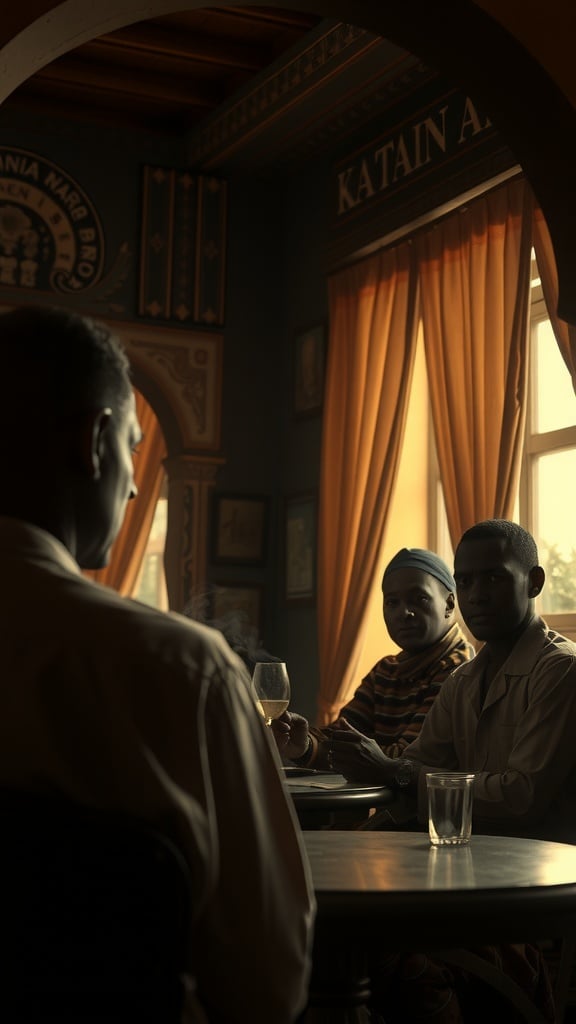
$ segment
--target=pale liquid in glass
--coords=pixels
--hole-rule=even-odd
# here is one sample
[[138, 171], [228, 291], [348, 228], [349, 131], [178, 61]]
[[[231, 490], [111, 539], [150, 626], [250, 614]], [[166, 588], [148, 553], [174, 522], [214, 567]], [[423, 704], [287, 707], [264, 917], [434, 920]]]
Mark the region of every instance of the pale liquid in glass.
[[290, 698], [290, 685], [285, 662], [258, 662], [254, 668], [252, 683], [252, 692], [258, 708], [263, 715], [268, 726], [285, 711], [288, 706]]
[[277, 700], [261, 699], [257, 702], [257, 706], [268, 723], [273, 719], [277, 718], [288, 708], [289, 700]]

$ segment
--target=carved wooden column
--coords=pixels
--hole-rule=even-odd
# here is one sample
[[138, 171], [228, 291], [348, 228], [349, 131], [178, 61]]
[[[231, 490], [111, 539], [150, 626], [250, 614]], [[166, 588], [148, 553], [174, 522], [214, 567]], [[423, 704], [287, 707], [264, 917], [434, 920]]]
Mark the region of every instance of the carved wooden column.
[[181, 454], [168, 457], [164, 463], [168, 480], [168, 513], [166, 542], [164, 558], [169, 605], [172, 610], [181, 612], [192, 595], [207, 586], [207, 567], [210, 538], [210, 498], [219, 468], [225, 461], [222, 457]]

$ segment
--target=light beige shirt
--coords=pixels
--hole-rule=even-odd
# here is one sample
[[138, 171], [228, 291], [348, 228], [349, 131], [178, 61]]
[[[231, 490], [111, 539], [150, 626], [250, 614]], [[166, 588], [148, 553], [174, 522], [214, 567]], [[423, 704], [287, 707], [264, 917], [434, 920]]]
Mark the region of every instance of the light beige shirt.
[[[291, 1024], [306, 998], [314, 905], [308, 868], [295, 815], [282, 777], [277, 752], [249, 694], [245, 668], [218, 633], [174, 614], [166, 615], [84, 579], [69, 552], [50, 534], [18, 521], [0, 518], [0, 665], [0, 784], [62, 793], [87, 804], [129, 811], [161, 826], [181, 845], [192, 868], [194, 971], [205, 1007], [228, 1024]], [[193, 1020], [204, 1019], [198, 1007]]]
[[[535, 618], [527, 628], [490, 684], [483, 707], [480, 707], [480, 690], [486, 663], [485, 648], [473, 660], [457, 668], [443, 685], [426, 719], [419, 737], [404, 752], [404, 756], [437, 769], [455, 769], [475, 772], [474, 807], [474, 826], [477, 830], [576, 841], [576, 645], [547, 627], [541, 619]], [[419, 817], [425, 816], [425, 780], [420, 780]]]

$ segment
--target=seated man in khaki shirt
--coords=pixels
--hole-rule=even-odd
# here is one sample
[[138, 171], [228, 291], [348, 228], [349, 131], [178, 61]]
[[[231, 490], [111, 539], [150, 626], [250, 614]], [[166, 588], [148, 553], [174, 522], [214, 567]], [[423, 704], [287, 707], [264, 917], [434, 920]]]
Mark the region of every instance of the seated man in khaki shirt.
[[359, 766], [358, 749], [362, 742], [351, 730], [334, 735], [333, 741], [342, 771], [351, 778], [383, 781], [413, 795], [423, 824], [427, 816], [425, 770], [456, 770], [476, 773], [474, 796], [474, 830], [573, 842], [576, 834], [576, 645], [550, 628], [534, 612], [534, 600], [544, 586], [544, 570], [539, 566], [537, 548], [532, 536], [512, 521], [493, 520], [477, 524], [464, 534], [455, 553], [455, 577], [460, 611], [470, 631], [484, 646], [475, 659], [458, 667], [446, 681], [424, 722], [419, 737], [405, 749], [401, 764], [382, 755], [375, 769], [373, 753], [365, 767]]
[[0, 495], [0, 660], [0, 785], [59, 795], [77, 802], [136, 815], [165, 831], [180, 846], [191, 868], [191, 972], [196, 980], [197, 999], [192, 992], [187, 1021], [219, 1020], [231, 1024], [291, 1024], [306, 1003], [314, 901], [297, 822], [281, 774], [277, 751], [250, 695], [246, 669], [217, 632], [128, 599], [83, 577], [80, 570], [105, 566], [129, 500], [136, 498], [132, 455], [142, 440], [126, 356], [107, 328], [64, 311], [29, 308], [0, 316], [0, 449], [3, 483]]
[[[469, 629], [484, 646], [474, 660], [457, 668], [443, 685], [416, 740], [405, 749], [401, 763], [382, 754], [376, 768], [372, 750], [363, 767], [361, 763], [362, 738], [351, 728], [332, 737], [342, 769], [349, 778], [379, 780], [412, 797], [424, 830], [427, 819], [426, 770], [456, 770], [476, 773], [473, 810], [473, 831], [569, 841], [576, 840], [576, 645], [551, 629], [535, 614], [534, 601], [542, 589], [545, 577], [533, 538], [517, 524], [499, 519], [478, 523], [463, 534], [455, 555], [455, 579], [460, 610]], [[460, 1005], [474, 1004], [479, 1019], [502, 1018], [503, 1009], [488, 1001], [486, 990], [471, 983], [470, 979], [416, 953], [379, 959], [373, 967], [376, 1005], [382, 1005], [389, 1024], [429, 1013], [437, 1024], [453, 1024], [462, 1020]], [[483, 947], [475, 952], [519, 983], [547, 1021], [555, 1018], [546, 972], [537, 946], [526, 943], [507, 947]]]

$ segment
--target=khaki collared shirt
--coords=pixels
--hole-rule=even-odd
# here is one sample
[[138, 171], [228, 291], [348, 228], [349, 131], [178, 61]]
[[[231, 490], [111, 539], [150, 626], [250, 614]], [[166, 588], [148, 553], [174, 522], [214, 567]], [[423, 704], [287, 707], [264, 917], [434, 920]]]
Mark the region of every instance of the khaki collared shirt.
[[[576, 841], [576, 645], [547, 627], [544, 621], [536, 617], [527, 628], [489, 686], [483, 707], [481, 703], [481, 685], [487, 661], [486, 651], [481, 651], [472, 661], [459, 667], [445, 682], [426, 719], [419, 738], [405, 749], [404, 756], [433, 769], [475, 771], [474, 827], [480, 832], [539, 836], [543, 838]], [[425, 779], [421, 778], [419, 798], [419, 817], [425, 818]]]
[[[164, 614], [84, 579], [69, 552], [50, 534], [16, 520], [0, 519], [0, 784], [43, 792], [56, 791], [85, 804], [131, 812], [161, 827], [179, 843], [191, 866], [194, 962], [192, 966], [208, 1016], [232, 1024], [291, 1024], [306, 1000], [314, 901], [297, 821], [280, 771], [277, 751], [249, 693], [245, 668], [218, 633], [175, 614]], [[204, 1021], [202, 1009], [196, 1002], [187, 1020]]]

